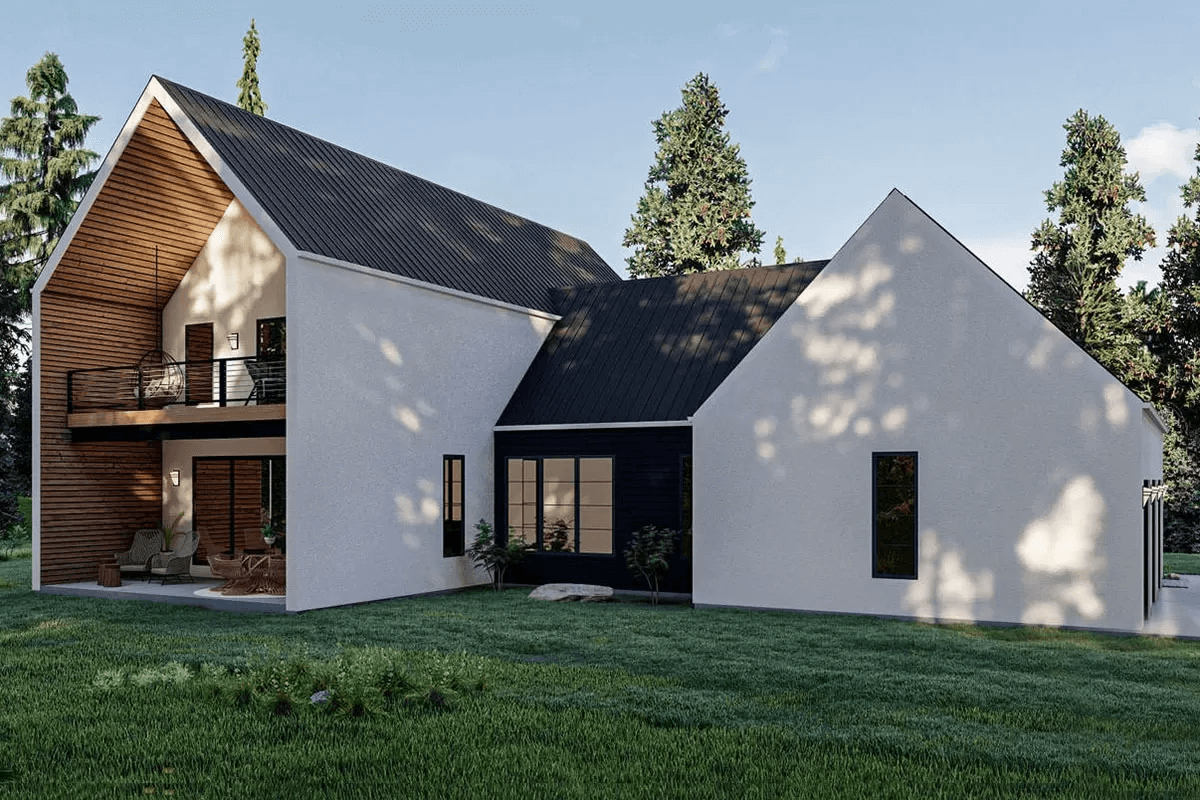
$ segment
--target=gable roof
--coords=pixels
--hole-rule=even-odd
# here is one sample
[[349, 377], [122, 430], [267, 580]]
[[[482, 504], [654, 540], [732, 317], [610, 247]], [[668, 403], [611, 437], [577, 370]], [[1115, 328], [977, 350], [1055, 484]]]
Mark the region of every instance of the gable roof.
[[620, 277], [585, 242], [418, 177], [167, 80], [155, 77], [159, 84], [284, 235], [297, 250], [520, 306], [553, 312], [550, 287], [620, 281]]
[[828, 261], [816, 261], [784, 266], [751, 268], [567, 288], [556, 293], [562, 318], [554, 326], [498, 421], [497, 426], [516, 426], [684, 421], [691, 416], [818, 274]]

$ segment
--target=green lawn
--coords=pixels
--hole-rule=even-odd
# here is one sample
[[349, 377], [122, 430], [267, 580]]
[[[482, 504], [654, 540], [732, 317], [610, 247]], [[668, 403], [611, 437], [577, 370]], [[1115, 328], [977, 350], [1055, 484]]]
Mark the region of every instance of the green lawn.
[[1165, 571], [1182, 574], [1200, 574], [1200, 554], [1176, 553], [1165, 553], [1163, 557]]
[[[934, 797], [1184, 797], [1200, 795], [1200, 643], [1009, 628], [941, 627], [857, 617], [709, 610], [627, 603], [554, 605], [528, 601], [523, 590], [485, 591], [284, 616], [239, 615], [172, 606], [32, 595], [26, 559], [0, 563], [0, 764], [14, 771], [0, 797], [98, 798], [169, 794], [175, 797], [519, 798]], [[202, 662], [228, 668], [306, 654], [311, 661], [335, 657], [340, 647], [377, 647], [418, 662], [431, 650], [475, 654], [488, 680], [486, 691], [465, 694], [451, 710], [391, 706], [363, 718], [310, 711], [275, 717], [260, 705], [240, 706], [197, 673]]]

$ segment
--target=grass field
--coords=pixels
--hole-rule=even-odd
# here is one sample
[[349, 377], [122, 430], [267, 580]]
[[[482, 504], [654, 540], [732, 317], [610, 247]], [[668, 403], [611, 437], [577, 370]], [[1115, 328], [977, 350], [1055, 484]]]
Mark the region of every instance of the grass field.
[[1174, 553], [1165, 553], [1163, 557], [1164, 569], [1167, 572], [1196, 575], [1200, 574], [1200, 554]]
[[[528, 601], [523, 590], [484, 591], [283, 616], [239, 615], [186, 607], [33, 595], [27, 559], [0, 563], [0, 761], [14, 773], [0, 785], [0, 798], [89, 798], [163, 795], [178, 797], [516, 798], [937, 797], [1200, 797], [1200, 643], [1011, 628], [942, 627], [858, 617], [710, 610], [626, 603], [557, 605]], [[363, 718], [304, 709], [283, 717], [216, 691], [204, 675], [294, 658], [322, 661], [359, 647], [378, 647], [402, 661], [427, 659], [430, 651], [471, 653], [487, 678], [485, 691], [466, 694], [449, 710], [391, 705]]]

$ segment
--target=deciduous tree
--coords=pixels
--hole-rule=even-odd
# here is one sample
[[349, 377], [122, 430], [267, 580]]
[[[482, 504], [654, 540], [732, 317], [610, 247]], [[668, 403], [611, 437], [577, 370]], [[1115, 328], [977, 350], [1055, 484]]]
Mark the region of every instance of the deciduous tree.
[[666, 113], [652, 123], [658, 148], [645, 185], [645, 191], [623, 239], [624, 246], [635, 248], [627, 261], [631, 277], [683, 274], [740, 267], [742, 252], [758, 253], [765, 235], [751, 221], [750, 179], [746, 165], [724, 126], [728, 111], [707, 75], [700, 73], [682, 89], [682, 106]]

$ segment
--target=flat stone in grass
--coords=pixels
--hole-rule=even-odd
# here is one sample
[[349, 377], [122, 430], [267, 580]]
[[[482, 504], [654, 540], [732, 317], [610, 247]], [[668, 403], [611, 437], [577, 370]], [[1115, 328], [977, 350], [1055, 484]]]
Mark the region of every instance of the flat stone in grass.
[[613, 596], [613, 588], [605, 586], [571, 583], [553, 583], [539, 586], [530, 593], [529, 598], [538, 600], [596, 602], [611, 601]]

